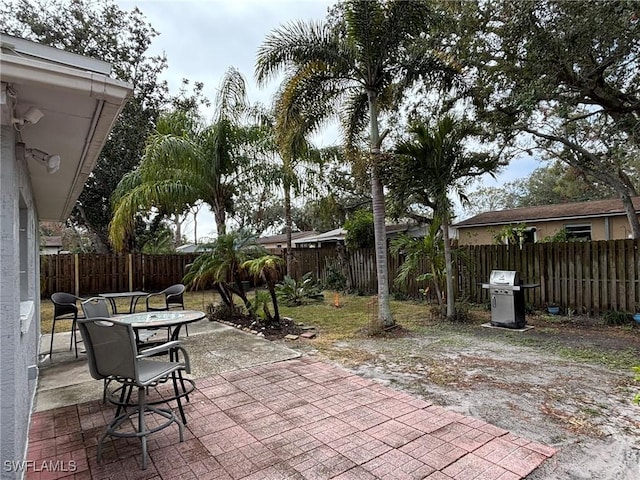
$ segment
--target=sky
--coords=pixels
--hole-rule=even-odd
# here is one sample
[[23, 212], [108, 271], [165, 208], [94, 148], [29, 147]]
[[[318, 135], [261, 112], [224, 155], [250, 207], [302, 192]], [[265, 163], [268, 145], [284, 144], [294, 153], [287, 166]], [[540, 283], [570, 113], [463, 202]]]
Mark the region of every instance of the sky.
[[[293, 20], [319, 20], [325, 18], [329, 7], [336, 0], [116, 0], [122, 10], [130, 10], [137, 6], [160, 35], [154, 39], [148, 55], [166, 54], [168, 67], [161, 78], [167, 80], [171, 94], [177, 94], [183, 78], [204, 83], [206, 96], [213, 101], [221, 79], [228, 68], [233, 66], [243, 74], [246, 80], [249, 101], [269, 104], [277, 86], [275, 80], [263, 88], [257, 86], [253, 77], [256, 54], [260, 45], [269, 32]], [[513, 164], [495, 180], [486, 179], [484, 184], [495, 186], [527, 175], [540, 164], [535, 160], [527, 159]], [[212, 215], [204, 206], [198, 215], [197, 234], [198, 238], [215, 236], [215, 223]], [[328, 146], [337, 142], [336, 129], [330, 129], [313, 139], [318, 146]], [[189, 241], [193, 241], [193, 221], [189, 221], [184, 230]]]

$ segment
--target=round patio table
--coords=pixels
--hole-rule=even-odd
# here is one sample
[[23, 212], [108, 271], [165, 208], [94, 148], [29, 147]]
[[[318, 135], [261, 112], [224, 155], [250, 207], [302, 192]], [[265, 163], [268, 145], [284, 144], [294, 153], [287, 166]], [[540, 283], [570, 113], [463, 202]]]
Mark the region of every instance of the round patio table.
[[182, 326], [202, 319], [206, 317], [205, 313], [201, 311], [189, 310], [181, 310], [179, 311], [151, 312], [145, 312], [122, 315], [120, 315], [115, 319], [121, 322], [130, 324], [134, 329], [159, 328], [168, 328], [171, 332], [170, 340], [178, 340], [180, 330]]

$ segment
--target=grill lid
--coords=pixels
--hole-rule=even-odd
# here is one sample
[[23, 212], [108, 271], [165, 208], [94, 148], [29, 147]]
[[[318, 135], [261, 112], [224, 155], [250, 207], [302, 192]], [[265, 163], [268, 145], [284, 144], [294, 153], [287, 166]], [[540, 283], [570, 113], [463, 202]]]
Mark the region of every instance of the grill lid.
[[501, 286], [515, 286], [520, 284], [519, 276], [517, 271], [493, 270], [490, 275], [489, 283], [492, 285]]

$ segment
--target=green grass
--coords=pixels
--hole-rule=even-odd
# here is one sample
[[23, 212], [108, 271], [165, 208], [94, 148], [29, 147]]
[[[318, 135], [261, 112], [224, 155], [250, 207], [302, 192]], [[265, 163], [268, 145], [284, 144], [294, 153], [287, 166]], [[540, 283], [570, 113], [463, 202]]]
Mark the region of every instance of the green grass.
[[[471, 309], [473, 323], [463, 324], [434, 320], [429, 304], [410, 301], [391, 300], [391, 307], [395, 322], [402, 327], [403, 331], [411, 335], [437, 338], [439, 346], [454, 349], [462, 349], [480, 339], [526, 347], [574, 361], [603, 365], [610, 368], [628, 370], [639, 362], [634, 349], [620, 351], [589, 345], [568, 345], [560, 340], [563, 328], [562, 324], [549, 323], [537, 329], [538, 333], [547, 334], [549, 338], [506, 331], [492, 335], [479, 331], [478, 325], [487, 321], [487, 312], [480, 307]], [[325, 300], [296, 307], [280, 306], [281, 315], [292, 318], [295, 322], [316, 327], [319, 334], [313, 344], [314, 348], [332, 357], [336, 355], [334, 343], [356, 338], [368, 338], [369, 324], [377, 316], [377, 302], [374, 297], [339, 294], [340, 307], [334, 306], [334, 292], [325, 292]], [[185, 308], [206, 311], [208, 305], [219, 300], [212, 290], [203, 292], [185, 292]], [[51, 331], [53, 307], [49, 299], [41, 301], [41, 324], [43, 334]], [[353, 351], [340, 354], [351, 359], [364, 358], [372, 353], [363, 351]], [[55, 331], [69, 331], [72, 322], [59, 322]], [[128, 299], [118, 300], [119, 311], [128, 310]], [[385, 335], [393, 336], [396, 332], [392, 331], [381, 335], [383, 342]]]
[[609, 368], [624, 370], [631, 370], [633, 366], [637, 365], [639, 361], [638, 356], [635, 350], [630, 349], [622, 351], [609, 351], [598, 348], [584, 346], [586, 347], [560, 347], [554, 352], [564, 358], [580, 362], [603, 365]]

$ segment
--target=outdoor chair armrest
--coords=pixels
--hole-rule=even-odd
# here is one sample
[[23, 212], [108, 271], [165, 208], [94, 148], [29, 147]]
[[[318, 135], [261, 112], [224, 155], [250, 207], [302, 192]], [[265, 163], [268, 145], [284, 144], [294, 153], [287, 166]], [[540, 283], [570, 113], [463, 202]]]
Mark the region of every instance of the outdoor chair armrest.
[[145, 349], [139, 351], [137, 358], [140, 359], [156, 355], [163, 352], [169, 351], [180, 346], [180, 341], [170, 341], [157, 346]]
[[157, 293], [153, 293], [149, 294], [145, 297], [145, 301], [147, 310], [148, 312], [150, 308], [154, 310], [158, 310], [160, 309], [164, 310], [167, 308], [150, 307], [149, 304], [150, 299], [155, 296], [161, 296], [165, 294], [163, 292], [159, 292]]
[[183, 357], [183, 361], [181, 362], [184, 366], [186, 373], [191, 373], [190, 368], [190, 359], [187, 351], [180, 345], [180, 341], [171, 341], [164, 344], [154, 347], [140, 351], [140, 352], [137, 356], [138, 359], [142, 359], [146, 357], [153, 356], [166, 351], [171, 351], [176, 352], [176, 361], [179, 361], [179, 356], [176, 351], [180, 351]]

